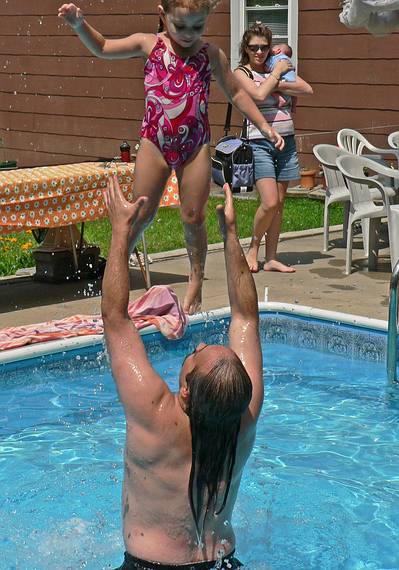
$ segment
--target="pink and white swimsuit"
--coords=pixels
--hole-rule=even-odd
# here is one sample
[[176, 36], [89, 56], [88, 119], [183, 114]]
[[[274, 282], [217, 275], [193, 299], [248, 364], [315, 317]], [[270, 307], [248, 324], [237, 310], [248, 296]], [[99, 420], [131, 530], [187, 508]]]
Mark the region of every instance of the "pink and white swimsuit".
[[146, 62], [144, 69], [144, 84], [146, 97], [145, 104], [145, 113], [141, 129], [140, 137], [150, 140], [160, 151], [171, 168], [176, 169], [180, 167], [203, 145], [210, 142], [210, 129], [208, 117], [208, 105], [211, 75], [211, 69], [206, 44], [195, 54], [186, 58], [182, 58], [170, 51], [159, 36], [157, 41]]

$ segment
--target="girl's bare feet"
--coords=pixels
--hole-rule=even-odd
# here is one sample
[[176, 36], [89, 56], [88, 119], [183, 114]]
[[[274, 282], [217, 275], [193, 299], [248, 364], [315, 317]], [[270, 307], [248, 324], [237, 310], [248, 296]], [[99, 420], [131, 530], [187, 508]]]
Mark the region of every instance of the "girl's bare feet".
[[258, 254], [258, 250], [253, 249], [255, 248], [250, 248], [247, 253], [246, 258], [249, 268], [252, 273], [257, 273], [259, 270], [259, 264], [257, 258]]
[[276, 260], [271, 260], [267, 262], [265, 262], [263, 269], [265, 271], [275, 271], [285, 273], [293, 273], [297, 271], [294, 267], [288, 266]]
[[194, 276], [190, 276], [188, 285], [184, 299], [183, 304], [183, 309], [186, 314], [192, 315], [201, 311], [202, 299], [202, 290], [203, 276], [200, 277], [194, 274]]

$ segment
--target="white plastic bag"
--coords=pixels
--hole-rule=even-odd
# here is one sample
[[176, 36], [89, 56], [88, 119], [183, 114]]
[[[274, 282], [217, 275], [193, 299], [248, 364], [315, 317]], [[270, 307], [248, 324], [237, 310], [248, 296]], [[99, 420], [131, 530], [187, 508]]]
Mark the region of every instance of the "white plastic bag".
[[343, 8], [339, 17], [341, 22], [346, 26], [352, 28], [356, 28], [363, 27], [367, 29], [375, 35], [385, 35], [390, 33], [399, 28], [399, 0], [343, 0]]

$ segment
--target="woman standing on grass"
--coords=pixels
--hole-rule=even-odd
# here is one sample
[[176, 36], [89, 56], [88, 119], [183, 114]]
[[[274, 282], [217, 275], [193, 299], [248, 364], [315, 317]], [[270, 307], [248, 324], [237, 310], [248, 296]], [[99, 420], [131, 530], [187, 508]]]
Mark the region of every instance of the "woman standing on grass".
[[259, 269], [258, 253], [261, 240], [266, 233], [266, 253], [264, 271], [294, 272], [296, 270], [276, 260], [277, 245], [280, 232], [284, 200], [289, 182], [300, 178], [298, 160], [295, 142], [291, 96], [304, 95], [311, 95], [313, 91], [310, 85], [297, 76], [295, 81], [283, 81], [282, 76], [293, 67], [289, 60], [279, 60], [270, 72], [266, 72], [266, 61], [271, 49], [272, 41], [272, 31], [264, 25], [257, 22], [244, 33], [240, 48], [240, 66], [235, 70], [235, 74], [241, 85], [253, 99], [268, 122], [284, 139], [285, 145], [283, 151], [277, 151], [274, 143], [264, 137], [254, 124], [249, 123], [248, 134], [254, 152], [255, 166], [255, 180], [261, 203], [255, 215], [251, 242], [247, 255], [247, 261], [251, 271], [256, 273]]

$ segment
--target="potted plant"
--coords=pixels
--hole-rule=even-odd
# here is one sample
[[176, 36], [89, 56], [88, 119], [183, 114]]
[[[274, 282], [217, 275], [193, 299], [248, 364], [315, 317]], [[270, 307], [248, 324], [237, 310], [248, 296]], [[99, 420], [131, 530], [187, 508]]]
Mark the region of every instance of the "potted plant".
[[315, 169], [307, 168], [305, 167], [300, 169], [300, 185], [301, 187], [309, 189], [313, 188], [316, 184], [315, 182], [315, 178], [317, 174], [317, 170]]

